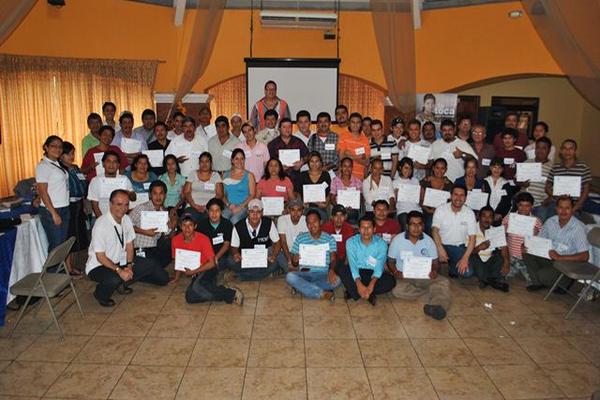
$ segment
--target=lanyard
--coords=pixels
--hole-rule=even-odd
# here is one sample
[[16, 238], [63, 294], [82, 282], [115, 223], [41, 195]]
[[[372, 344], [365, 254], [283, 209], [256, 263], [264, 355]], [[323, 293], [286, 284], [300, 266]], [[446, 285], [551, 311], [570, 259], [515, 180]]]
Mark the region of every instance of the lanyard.
[[121, 234], [119, 234], [119, 233], [116, 226], [113, 225], [115, 232], [120, 243], [122, 248], [124, 249], [125, 248], [124, 241], [124, 234], [123, 230]]
[[68, 173], [62, 166], [58, 165], [57, 165], [54, 163], [50, 161], [48, 161], [49, 164], [57, 168], [62, 172], [66, 174], [68, 174]]

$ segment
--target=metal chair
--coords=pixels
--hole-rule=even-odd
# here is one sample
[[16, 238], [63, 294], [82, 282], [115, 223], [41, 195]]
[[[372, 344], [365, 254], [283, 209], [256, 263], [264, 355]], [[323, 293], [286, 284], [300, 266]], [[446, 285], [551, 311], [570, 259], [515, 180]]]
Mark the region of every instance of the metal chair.
[[[74, 296], [81, 315], [84, 316], [71, 276], [67, 273], [60, 273], [65, 267], [65, 261], [75, 241], [75, 237], [71, 237], [63, 243], [52, 250], [48, 256], [42, 268], [42, 272], [29, 274], [11, 286], [10, 290], [13, 295], [18, 296], [27, 296], [26, 303], [22, 306], [17, 319], [11, 331], [9, 336], [12, 336], [18, 325], [32, 297], [45, 297], [53, 319], [62, 340], [65, 337], [63, 331], [59, 324], [50, 299], [58, 296], [66, 288], [70, 286]], [[48, 268], [57, 265], [59, 266], [56, 273], [47, 273]]]
[[[592, 288], [593, 283], [600, 282], [600, 268], [588, 262], [579, 262], [555, 261], [552, 266], [561, 273], [544, 298], [546, 301], [552, 293], [559, 285], [562, 278], [566, 276], [574, 280], [582, 280], [585, 286], [581, 292], [577, 295], [563, 288], [574, 297], [578, 297], [576, 302], [564, 317], [567, 320], [580, 302], [586, 298], [588, 293]], [[593, 246], [600, 247], [600, 228], [596, 227], [589, 231], [587, 235], [588, 242]]]

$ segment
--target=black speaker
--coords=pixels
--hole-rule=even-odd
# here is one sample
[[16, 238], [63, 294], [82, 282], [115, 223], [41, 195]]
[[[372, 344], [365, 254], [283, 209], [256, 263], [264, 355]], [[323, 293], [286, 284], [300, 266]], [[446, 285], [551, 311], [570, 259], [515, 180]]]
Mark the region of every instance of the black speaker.
[[61, 7], [66, 5], [65, 0], [47, 0], [48, 4], [54, 6]]

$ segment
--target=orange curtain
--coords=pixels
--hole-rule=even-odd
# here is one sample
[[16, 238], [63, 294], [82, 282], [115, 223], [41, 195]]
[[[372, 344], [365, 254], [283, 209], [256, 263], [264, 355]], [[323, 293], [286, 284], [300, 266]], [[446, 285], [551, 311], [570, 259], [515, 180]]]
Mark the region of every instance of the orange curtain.
[[339, 102], [347, 106], [350, 112], [359, 112], [363, 117], [368, 116], [374, 119], [379, 119], [383, 121], [384, 117], [385, 103], [385, 94], [382, 90], [363, 80], [346, 75], [340, 73], [338, 90], [339, 94]]
[[246, 104], [246, 75], [240, 75], [217, 84], [208, 89], [208, 93], [212, 96], [213, 100], [211, 103], [211, 110], [214, 116], [221, 115], [226, 115], [229, 119], [233, 113], [240, 113], [245, 121], [247, 115]]
[[73, 59], [8, 55], [0, 55], [0, 129], [2, 133], [2, 141], [0, 145], [0, 196], [12, 195], [12, 189], [19, 180], [33, 176], [35, 168], [42, 155], [42, 144], [48, 135], [56, 134], [75, 145], [77, 158], [79, 157], [81, 141], [88, 131], [86, 121], [88, 113], [99, 112], [104, 101], [112, 101], [118, 106], [118, 111], [129, 110], [139, 117], [145, 108], [153, 108], [152, 94], [158, 61], [140, 61], [85, 59]]

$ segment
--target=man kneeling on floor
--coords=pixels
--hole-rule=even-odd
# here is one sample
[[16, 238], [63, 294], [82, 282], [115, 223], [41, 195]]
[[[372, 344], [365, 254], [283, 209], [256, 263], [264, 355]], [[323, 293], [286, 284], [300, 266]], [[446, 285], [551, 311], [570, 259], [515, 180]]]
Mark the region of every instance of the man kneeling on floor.
[[[411, 211], [407, 216], [407, 231], [395, 237], [390, 245], [388, 253], [388, 267], [397, 279], [397, 283], [392, 293], [395, 297], [410, 300], [415, 300], [424, 294], [428, 294], [428, 301], [424, 308], [424, 313], [438, 320], [444, 319], [451, 302], [448, 279], [438, 274], [439, 266], [437, 248], [432, 238], [423, 232], [424, 228], [424, 218], [422, 213], [418, 211]], [[403, 276], [404, 264], [410, 257], [426, 257], [431, 259], [431, 269], [427, 278], [417, 279], [408, 279]]]
[[140, 281], [162, 286], [167, 285], [169, 281], [169, 275], [156, 260], [135, 256], [133, 242], [136, 236], [131, 219], [126, 214], [129, 208], [129, 192], [120, 189], [112, 192], [110, 196], [109, 212], [100, 216], [97, 220], [92, 231], [92, 239], [88, 251], [88, 259], [86, 265], [86, 272], [90, 279], [99, 283], [94, 292], [94, 296], [101, 306], [111, 307], [116, 304], [111, 298], [115, 290], [123, 294], [128, 294], [133, 291], [129, 286], [136, 281]]
[[186, 276], [192, 276], [192, 281], [186, 290], [185, 299], [189, 304], [213, 301], [224, 301], [229, 304], [234, 303], [243, 305], [243, 293], [237, 288], [230, 288], [216, 284], [218, 272], [215, 255], [210, 239], [202, 233], [196, 231], [197, 225], [191, 214], [185, 213], [181, 219], [181, 233], [175, 236], [172, 241], [172, 255], [175, 260], [175, 267], [177, 271], [183, 269]]
[[321, 231], [321, 218], [318, 210], [310, 209], [306, 216], [306, 222], [309, 232], [300, 233], [294, 241], [291, 251], [293, 268], [299, 270], [287, 272], [286, 279], [288, 284], [308, 298], [334, 300], [333, 291], [341, 282], [335, 272], [337, 243], [330, 234]]

